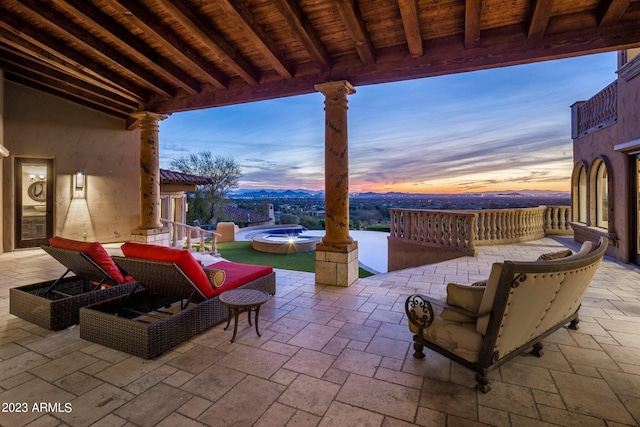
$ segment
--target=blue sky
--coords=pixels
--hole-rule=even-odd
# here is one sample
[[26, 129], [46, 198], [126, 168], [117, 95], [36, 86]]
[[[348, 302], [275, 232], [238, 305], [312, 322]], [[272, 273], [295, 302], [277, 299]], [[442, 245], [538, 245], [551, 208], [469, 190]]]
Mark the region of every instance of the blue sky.
[[[616, 79], [616, 53], [608, 53], [555, 61], [394, 83], [356, 87], [357, 92], [349, 97], [349, 129], [350, 191], [397, 191], [425, 193], [543, 189], [570, 191], [569, 180], [573, 164], [572, 153], [570, 106], [576, 101], [588, 99]], [[160, 166], [168, 169], [171, 159], [192, 152], [206, 151], [235, 158], [242, 170], [240, 188], [302, 188], [314, 190], [324, 190], [324, 97], [319, 93], [227, 107], [174, 114], [160, 124]]]

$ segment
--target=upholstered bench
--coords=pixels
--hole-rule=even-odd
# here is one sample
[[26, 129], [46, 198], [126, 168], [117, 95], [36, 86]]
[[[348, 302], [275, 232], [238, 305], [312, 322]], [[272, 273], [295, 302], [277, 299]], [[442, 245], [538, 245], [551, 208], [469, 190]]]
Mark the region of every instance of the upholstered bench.
[[608, 243], [607, 238], [602, 238], [599, 243], [585, 242], [580, 251], [575, 254], [566, 251], [546, 255], [536, 262], [508, 261], [493, 264], [488, 280], [475, 286], [468, 286], [452, 283], [448, 284], [446, 301], [427, 295], [414, 294], [408, 297], [405, 304], [409, 328], [413, 335], [415, 358], [425, 358], [423, 347], [427, 347], [463, 365], [476, 371], [477, 389], [485, 393], [490, 390], [488, 372], [527, 350], [533, 347], [532, 355], [542, 356], [542, 340], [553, 332], [567, 324], [573, 329], [577, 329], [579, 308], [585, 293], [605, 253]]

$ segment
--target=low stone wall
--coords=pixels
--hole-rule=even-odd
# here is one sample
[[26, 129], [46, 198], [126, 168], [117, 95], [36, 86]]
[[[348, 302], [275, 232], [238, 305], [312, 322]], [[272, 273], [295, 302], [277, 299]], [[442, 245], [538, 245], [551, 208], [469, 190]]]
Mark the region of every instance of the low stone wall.
[[571, 208], [567, 206], [541, 206], [533, 208], [484, 210], [473, 211], [469, 210], [461, 211], [402, 209], [390, 209], [391, 222], [388, 243], [388, 267], [389, 271], [443, 261], [463, 256], [476, 256], [476, 246], [483, 246], [516, 243], [540, 239], [548, 235], [571, 235], [573, 231], [570, 225]]

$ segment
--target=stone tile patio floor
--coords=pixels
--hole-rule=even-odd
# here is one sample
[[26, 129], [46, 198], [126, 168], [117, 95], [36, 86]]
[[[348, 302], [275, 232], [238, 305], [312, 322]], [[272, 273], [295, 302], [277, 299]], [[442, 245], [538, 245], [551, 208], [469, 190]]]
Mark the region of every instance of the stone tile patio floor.
[[[6, 253], [0, 256], [0, 424], [4, 426], [227, 426], [477, 426], [482, 425], [515, 426], [566, 425], [573, 426], [640, 425], [640, 270], [605, 258], [582, 304], [580, 330], [561, 329], [546, 340], [544, 357], [520, 356], [491, 374], [493, 391], [485, 395], [474, 390], [474, 373], [430, 351], [424, 360], [414, 360], [404, 307], [406, 295], [416, 292], [442, 295], [448, 282], [468, 283], [487, 277], [492, 262], [507, 259], [534, 259], [541, 253], [558, 249], [562, 244], [577, 249], [572, 239], [544, 239], [533, 242], [480, 248], [478, 258], [465, 258], [361, 279], [349, 288], [315, 286], [313, 274], [277, 270], [277, 295], [261, 308], [261, 339], [243, 317], [238, 341], [229, 343], [231, 332], [217, 325], [153, 360], [145, 360], [80, 339], [78, 326], [52, 333], [9, 314], [9, 287], [57, 278], [65, 269], [41, 250]], [[27, 413], [12, 412], [20, 401], [29, 403]], [[36, 411], [34, 403], [62, 404]]]

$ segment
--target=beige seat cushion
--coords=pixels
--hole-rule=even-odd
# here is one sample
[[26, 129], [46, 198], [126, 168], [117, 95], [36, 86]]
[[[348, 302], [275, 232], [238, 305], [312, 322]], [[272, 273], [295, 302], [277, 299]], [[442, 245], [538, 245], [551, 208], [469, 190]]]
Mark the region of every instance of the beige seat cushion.
[[[489, 312], [492, 308], [503, 267], [503, 263], [493, 263], [491, 271], [487, 283], [486, 289], [483, 295], [483, 297], [478, 310], [480, 312]], [[479, 317], [476, 323], [477, 332], [484, 336], [487, 330], [490, 314]]]
[[[467, 310], [477, 312], [481, 302], [485, 290], [485, 286], [474, 286], [462, 285], [454, 283], [449, 283], [447, 286], [447, 303]], [[444, 308], [441, 314], [441, 317], [446, 320], [454, 321], [464, 323], [476, 323], [476, 318], [462, 314], [446, 308]]]
[[[471, 362], [477, 362], [483, 338], [475, 329], [475, 324], [471, 323], [463, 323], [446, 320], [436, 315], [432, 324], [423, 331], [423, 338]], [[418, 329], [409, 321], [409, 328], [413, 333], [418, 334]]]

